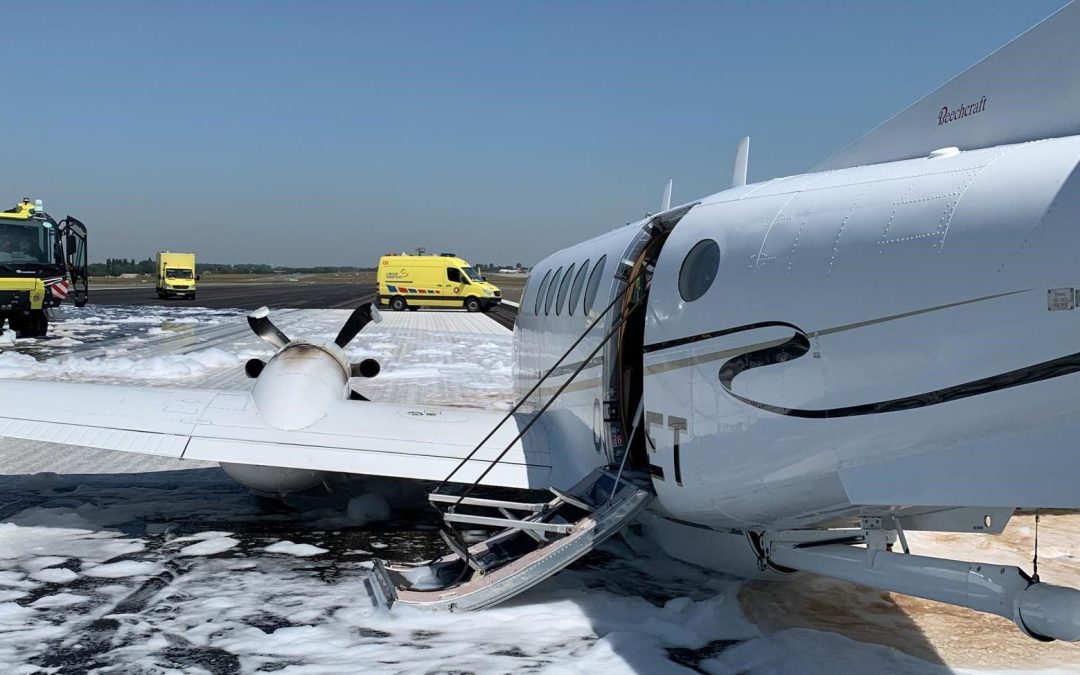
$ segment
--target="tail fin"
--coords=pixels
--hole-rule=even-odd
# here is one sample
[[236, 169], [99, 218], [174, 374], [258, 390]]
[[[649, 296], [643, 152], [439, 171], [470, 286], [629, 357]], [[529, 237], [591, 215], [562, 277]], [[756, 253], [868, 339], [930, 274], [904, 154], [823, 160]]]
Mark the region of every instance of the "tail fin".
[[924, 156], [934, 149], [953, 146], [965, 150], [1038, 139], [1080, 134], [1080, 2], [1072, 2], [951, 80], [815, 167], [815, 172]]

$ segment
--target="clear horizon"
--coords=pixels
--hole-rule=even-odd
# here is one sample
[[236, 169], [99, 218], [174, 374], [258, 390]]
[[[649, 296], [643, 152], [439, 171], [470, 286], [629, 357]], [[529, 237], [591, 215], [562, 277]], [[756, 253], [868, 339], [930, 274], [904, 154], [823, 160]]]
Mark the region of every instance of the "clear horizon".
[[0, 163], [0, 181], [10, 206], [23, 195], [39, 198], [56, 218], [71, 213], [89, 226], [91, 260], [144, 257], [158, 250], [194, 250], [206, 262], [372, 267], [385, 251], [451, 249], [471, 260], [533, 263], [558, 249], [656, 211], [667, 179], [674, 178], [674, 204], [725, 189], [739, 137], [751, 135], [750, 181], [803, 172], [1058, 9], [1063, 0], [1035, 0], [1025, 3], [713, 3], [292, 3], [7, 3], [6, 21], [24, 36], [9, 53], [9, 101], [0, 117], [8, 134], [8, 160]]

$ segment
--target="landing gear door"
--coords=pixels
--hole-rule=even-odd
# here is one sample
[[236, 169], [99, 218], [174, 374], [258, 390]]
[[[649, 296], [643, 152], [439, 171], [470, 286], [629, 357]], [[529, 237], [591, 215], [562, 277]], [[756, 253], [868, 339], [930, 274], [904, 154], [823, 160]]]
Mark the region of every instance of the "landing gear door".
[[88, 301], [88, 276], [87, 231], [82, 222], [68, 215], [60, 225], [60, 232], [65, 265], [71, 286], [72, 300], [77, 307], [83, 307]]

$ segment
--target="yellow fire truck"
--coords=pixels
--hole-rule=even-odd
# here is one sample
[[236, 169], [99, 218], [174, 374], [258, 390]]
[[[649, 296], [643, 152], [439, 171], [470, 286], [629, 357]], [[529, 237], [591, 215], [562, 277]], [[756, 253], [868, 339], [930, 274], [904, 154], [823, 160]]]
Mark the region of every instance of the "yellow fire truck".
[[87, 231], [82, 223], [71, 216], [57, 222], [44, 211], [40, 200], [25, 198], [14, 208], [0, 213], [0, 332], [5, 324], [20, 337], [43, 337], [48, 332], [49, 310], [68, 300], [80, 307], [88, 302], [87, 250]]

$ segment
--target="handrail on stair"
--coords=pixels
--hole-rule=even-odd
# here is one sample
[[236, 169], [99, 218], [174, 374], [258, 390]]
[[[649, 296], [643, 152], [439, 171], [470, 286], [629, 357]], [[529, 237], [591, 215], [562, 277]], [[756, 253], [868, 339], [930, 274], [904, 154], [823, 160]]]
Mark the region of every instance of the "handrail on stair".
[[[634, 288], [636, 282], [647, 269], [643, 266], [627, 283], [624, 289], [616, 295], [589, 325], [584, 331], [529, 390], [488, 433], [451, 471], [434, 489], [435, 493], [447, 485], [458, 471], [468, 463], [483, 446], [529, 399], [569, 356], [593, 329], [615, 305], [621, 302], [628, 291]], [[567, 380], [533, 417], [526, 426], [489, 465], [487, 469], [470, 486], [463, 497], [469, 493], [505, 455], [530, 427], [584, 368], [622, 325], [626, 319], [640, 303], [640, 298], [622, 314], [619, 319], [598, 346], [584, 359]]]

